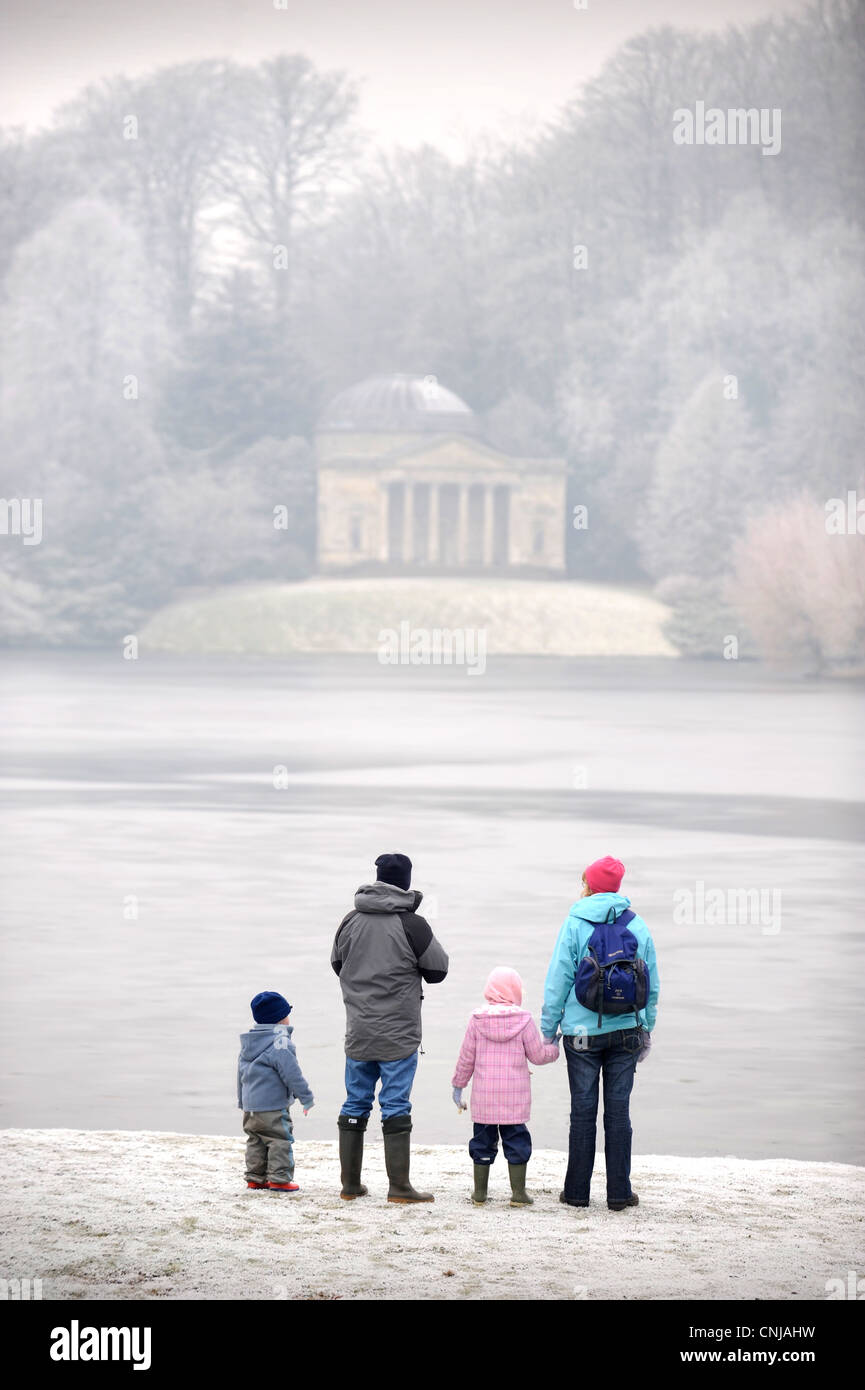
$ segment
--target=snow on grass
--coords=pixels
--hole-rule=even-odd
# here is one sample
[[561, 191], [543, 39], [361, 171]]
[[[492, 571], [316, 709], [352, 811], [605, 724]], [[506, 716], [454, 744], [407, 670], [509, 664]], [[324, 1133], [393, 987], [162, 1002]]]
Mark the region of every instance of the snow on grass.
[[485, 630], [488, 654], [532, 654], [578, 656], [676, 656], [661, 629], [669, 610], [643, 592], [585, 583], [508, 580], [429, 578], [389, 578], [385, 579], [314, 579], [300, 583], [229, 587], [175, 603], [155, 614], [141, 633], [142, 648], [192, 654], [205, 652], [279, 654], [311, 652], [377, 652], [382, 628], [398, 631], [402, 621], [428, 632], [442, 629]]
[[529, 1188], [537, 1200], [531, 1209], [510, 1208], [506, 1169], [500, 1156], [491, 1173], [489, 1205], [477, 1209], [469, 1202], [471, 1165], [464, 1147], [416, 1145], [413, 1156], [413, 1181], [436, 1192], [435, 1205], [408, 1207], [387, 1204], [381, 1141], [369, 1140], [364, 1174], [371, 1195], [351, 1203], [340, 1201], [336, 1143], [298, 1142], [295, 1197], [246, 1190], [243, 1178], [244, 1139], [166, 1133], [9, 1129], [1, 1132], [3, 1278], [42, 1278], [45, 1299], [597, 1299], [825, 1299], [827, 1281], [863, 1271], [864, 1167], [799, 1161], [636, 1156], [632, 1176], [641, 1200], [638, 1208], [612, 1214], [604, 1201], [603, 1158], [599, 1157], [590, 1209], [565, 1208], [558, 1201], [566, 1155], [553, 1151], [536, 1151], [529, 1168]]

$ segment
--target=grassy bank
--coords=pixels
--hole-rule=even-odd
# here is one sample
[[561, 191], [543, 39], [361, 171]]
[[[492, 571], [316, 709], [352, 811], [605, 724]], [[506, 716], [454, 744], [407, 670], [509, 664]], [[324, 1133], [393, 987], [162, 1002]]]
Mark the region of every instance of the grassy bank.
[[433, 633], [444, 629], [483, 632], [487, 654], [532, 654], [574, 656], [675, 656], [675, 652], [660, 631], [668, 610], [649, 595], [633, 590], [581, 583], [505, 580], [396, 578], [392, 579], [315, 579], [299, 583], [226, 588], [178, 602], [156, 613], [141, 633], [142, 648], [177, 653], [252, 653], [274, 655], [310, 652], [373, 652], [379, 648], [383, 629], [398, 633], [403, 623], [413, 632]]

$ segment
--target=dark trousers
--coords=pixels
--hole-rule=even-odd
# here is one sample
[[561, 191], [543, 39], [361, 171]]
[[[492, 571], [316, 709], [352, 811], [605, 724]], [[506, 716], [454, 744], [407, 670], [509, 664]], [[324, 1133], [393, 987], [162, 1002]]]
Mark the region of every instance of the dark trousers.
[[246, 1154], [246, 1181], [290, 1183], [294, 1176], [293, 1127], [288, 1108], [277, 1111], [243, 1112], [243, 1128], [247, 1135]]
[[631, 1196], [630, 1176], [632, 1131], [628, 1112], [640, 1039], [640, 1029], [633, 1028], [595, 1035], [563, 1036], [571, 1097], [569, 1158], [564, 1187], [565, 1200], [571, 1202], [588, 1202], [595, 1158], [599, 1081], [603, 1075], [604, 1120], [607, 1199], [619, 1202]]
[[469, 1143], [469, 1153], [476, 1165], [493, 1164], [498, 1153], [498, 1141], [500, 1136], [505, 1159], [510, 1164], [520, 1165], [528, 1162], [532, 1151], [531, 1136], [525, 1124], [500, 1125], [475, 1123], [473, 1127], [473, 1137]]

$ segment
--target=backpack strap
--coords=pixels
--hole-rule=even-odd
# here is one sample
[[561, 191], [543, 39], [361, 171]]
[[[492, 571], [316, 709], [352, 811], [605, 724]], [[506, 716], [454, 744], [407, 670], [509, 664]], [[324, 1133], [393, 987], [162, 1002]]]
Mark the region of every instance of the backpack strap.
[[[616, 925], [623, 925], [627, 926], [637, 915], [633, 910], [628, 908], [617, 921]], [[634, 1011], [637, 1028], [642, 1026], [640, 1019], [640, 1011], [635, 1002]], [[636, 998], [636, 978], [637, 974], [636, 961], [636, 956], [632, 966], [634, 978], [635, 1000]]]

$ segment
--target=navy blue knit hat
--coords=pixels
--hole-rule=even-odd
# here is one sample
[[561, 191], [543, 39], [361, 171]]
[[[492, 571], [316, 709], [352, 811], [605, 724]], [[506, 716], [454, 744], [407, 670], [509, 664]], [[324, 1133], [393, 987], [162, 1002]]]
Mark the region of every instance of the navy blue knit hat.
[[407, 856], [399, 853], [387, 853], [379, 856], [375, 862], [378, 880], [400, 888], [406, 890], [410, 889], [412, 868], [412, 862]]
[[273, 1024], [278, 1023], [288, 1016], [292, 1007], [281, 994], [270, 991], [264, 991], [256, 995], [251, 1002], [251, 1008], [254, 1020], [258, 1023], [265, 1024]]

